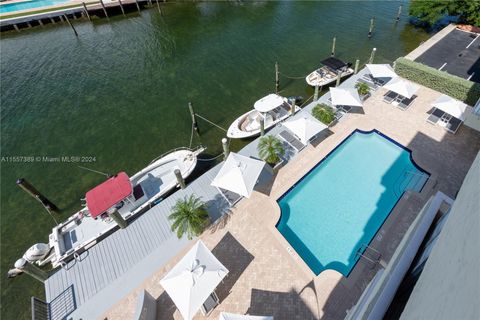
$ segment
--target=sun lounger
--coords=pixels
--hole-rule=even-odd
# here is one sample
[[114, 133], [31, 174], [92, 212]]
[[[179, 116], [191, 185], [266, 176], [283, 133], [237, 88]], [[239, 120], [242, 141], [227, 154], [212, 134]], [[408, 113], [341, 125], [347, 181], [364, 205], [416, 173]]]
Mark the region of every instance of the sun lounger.
[[365, 79], [372, 82], [374, 84], [378, 86], [383, 86], [385, 83], [385, 81], [381, 79], [377, 78], [375, 78], [370, 74], [366, 74], [362, 77]]
[[436, 124], [439, 120], [444, 114], [446, 113], [439, 109], [437, 109], [435, 108], [433, 112], [430, 114], [426, 120], [428, 122], [432, 124]]
[[215, 292], [212, 292], [205, 302], [203, 304], [201, 308], [203, 315], [208, 316], [219, 303], [219, 299]]
[[339, 111], [343, 111], [345, 113], [349, 113], [347, 112], [351, 111], [352, 107], [347, 105], [339, 105], [338, 107], [337, 105], [337, 110]]
[[445, 129], [450, 132], [454, 134], [455, 134], [458, 129], [460, 126], [462, 122], [460, 119], [453, 117], [452, 117], [446, 126]]
[[398, 96], [398, 94], [392, 91], [388, 91], [384, 96], [383, 99], [385, 102], [390, 103], [394, 101]]
[[405, 110], [412, 104], [414, 100], [414, 99], [418, 96], [414, 95], [410, 98], [409, 98], [404, 97], [401, 101], [400, 99], [398, 106], [397, 107], [403, 110]]
[[288, 131], [286, 130], [282, 130], [278, 135], [280, 138], [286, 142], [291, 146], [298, 152], [302, 150], [305, 146], [305, 144], [304, 144]]
[[221, 188], [217, 188], [220, 193], [230, 205], [231, 206], [233, 206], [239, 201], [243, 198], [241, 195], [235, 193]]

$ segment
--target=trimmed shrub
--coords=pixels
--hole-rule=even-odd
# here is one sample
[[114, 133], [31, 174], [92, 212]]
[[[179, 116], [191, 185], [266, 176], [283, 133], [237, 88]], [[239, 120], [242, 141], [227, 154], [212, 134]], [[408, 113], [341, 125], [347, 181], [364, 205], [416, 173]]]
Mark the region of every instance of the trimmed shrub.
[[467, 80], [447, 73], [414, 61], [401, 57], [396, 60], [394, 66], [395, 71], [399, 76], [417, 83], [447, 95], [464, 102], [470, 105], [474, 105], [480, 96], [480, 84], [472, 82]]
[[325, 104], [319, 104], [313, 108], [311, 114], [317, 119], [323, 123], [327, 125], [331, 123], [334, 119], [334, 110], [329, 106]]

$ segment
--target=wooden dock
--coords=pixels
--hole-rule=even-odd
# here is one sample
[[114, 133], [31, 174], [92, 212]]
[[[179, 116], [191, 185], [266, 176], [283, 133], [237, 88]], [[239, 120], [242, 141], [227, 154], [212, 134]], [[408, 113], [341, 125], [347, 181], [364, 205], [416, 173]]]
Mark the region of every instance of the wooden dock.
[[77, 308], [68, 318], [77, 319], [95, 319], [110, 308], [117, 301], [131, 291], [173, 257], [191, 242], [185, 237], [179, 240], [175, 233], [171, 231], [170, 224], [168, 217], [171, 208], [177, 200], [191, 194], [201, 197], [206, 204], [211, 220], [215, 221], [228, 211], [229, 205], [215, 187], [209, 186], [221, 166], [217, 165], [189, 184], [186, 189], [179, 190], [129, 224], [126, 229], [119, 229], [90, 249], [83, 254], [78, 261], [74, 260], [48, 278], [45, 284], [46, 299], [49, 303], [73, 286], [73, 295]]

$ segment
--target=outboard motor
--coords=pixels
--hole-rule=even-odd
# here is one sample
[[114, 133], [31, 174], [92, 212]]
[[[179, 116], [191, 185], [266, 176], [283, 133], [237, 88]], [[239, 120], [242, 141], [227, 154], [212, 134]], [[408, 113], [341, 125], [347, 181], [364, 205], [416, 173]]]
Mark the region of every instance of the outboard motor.
[[23, 257], [26, 260], [31, 263], [35, 262], [44, 258], [45, 258], [50, 251], [50, 246], [47, 244], [41, 243], [37, 243], [28, 249], [25, 253]]

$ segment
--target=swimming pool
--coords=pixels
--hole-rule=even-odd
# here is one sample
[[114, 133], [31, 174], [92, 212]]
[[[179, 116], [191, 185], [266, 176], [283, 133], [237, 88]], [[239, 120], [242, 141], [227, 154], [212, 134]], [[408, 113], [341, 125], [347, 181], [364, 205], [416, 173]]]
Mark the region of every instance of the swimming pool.
[[276, 227], [316, 275], [327, 269], [335, 269], [347, 277], [358, 260], [357, 252], [363, 244], [368, 245], [382, 225], [406, 189], [421, 191], [429, 176], [427, 172], [418, 167], [412, 160], [410, 151], [377, 131], [365, 132], [356, 130], [348, 137], [277, 201], [281, 209], [281, 217]]
[[5, 3], [0, 5], [0, 14], [2, 13], [6, 13], [18, 11], [22, 10], [39, 8], [61, 4], [71, 1], [72, 0], [29, 0], [31, 1], [26, 1], [11, 3]]

